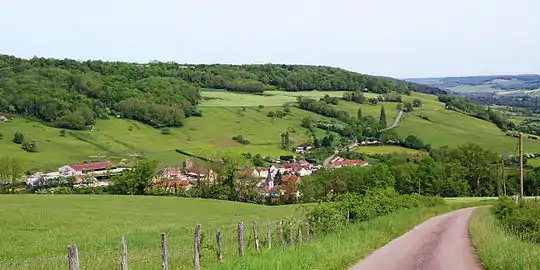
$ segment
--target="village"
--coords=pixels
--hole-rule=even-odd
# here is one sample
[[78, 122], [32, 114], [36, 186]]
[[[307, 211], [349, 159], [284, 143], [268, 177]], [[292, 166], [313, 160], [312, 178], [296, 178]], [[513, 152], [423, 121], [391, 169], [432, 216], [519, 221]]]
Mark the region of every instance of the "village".
[[[265, 196], [276, 197], [287, 195], [300, 196], [297, 186], [302, 178], [316, 173], [324, 167], [330, 169], [352, 166], [368, 166], [368, 163], [362, 160], [347, 160], [339, 156], [335, 155], [330, 157], [328, 164], [324, 166], [311, 163], [300, 157], [292, 156], [292, 159], [287, 161], [276, 159], [267, 167], [246, 167], [237, 172], [239, 176], [256, 182], [256, 186], [258, 193]], [[27, 186], [32, 187], [40, 184], [42, 185], [48, 181], [72, 177], [74, 178], [74, 187], [109, 187], [109, 180], [114, 176], [119, 175], [132, 169], [128, 167], [119, 167], [108, 161], [84, 163], [63, 165], [55, 172], [38, 172], [27, 176], [26, 181]], [[165, 167], [160, 168], [155, 178], [151, 180], [151, 188], [166, 193], [172, 193], [189, 190], [202, 181], [206, 183], [216, 183], [218, 176], [216, 172], [211, 169], [198, 165], [190, 158], [185, 158], [179, 166]], [[312, 148], [309, 144], [302, 144], [294, 149], [295, 154], [307, 154]], [[289, 188], [283, 188], [288, 184]]]

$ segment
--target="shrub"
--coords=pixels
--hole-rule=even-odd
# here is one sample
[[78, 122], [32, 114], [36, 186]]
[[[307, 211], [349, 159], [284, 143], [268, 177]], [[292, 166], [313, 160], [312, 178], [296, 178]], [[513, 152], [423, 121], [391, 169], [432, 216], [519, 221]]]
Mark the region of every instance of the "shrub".
[[170, 129], [166, 128], [162, 128], [160, 133], [163, 135], [167, 135], [171, 134], [171, 133]]
[[27, 152], [37, 152], [37, 141], [33, 140], [29, 140], [31, 141], [24, 141], [21, 146], [21, 150], [22, 149]]
[[13, 142], [17, 144], [22, 144], [24, 141], [24, 136], [21, 132], [17, 131], [14, 135]]
[[521, 200], [518, 204], [509, 197], [505, 197], [495, 206], [493, 210], [496, 216], [501, 222], [504, 228], [528, 241], [540, 243], [540, 206], [534, 202], [532, 202]]
[[315, 227], [318, 232], [327, 232], [336, 230], [350, 222], [358, 222], [370, 220], [380, 216], [387, 215], [400, 209], [420, 207], [429, 207], [444, 204], [444, 200], [439, 197], [432, 197], [413, 194], [399, 195], [396, 191], [391, 188], [382, 189], [382, 188], [368, 189], [364, 195], [348, 193], [337, 196], [333, 202], [321, 203], [310, 210], [305, 216], [310, 222], [315, 224]]
[[272, 111], [268, 112], [267, 116], [270, 117], [274, 117], [275, 115], [276, 114]]
[[232, 139], [244, 145], [250, 144], [250, 141], [246, 139], [244, 139], [242, 135], [238, 135], [233, 137], [232, 138]]

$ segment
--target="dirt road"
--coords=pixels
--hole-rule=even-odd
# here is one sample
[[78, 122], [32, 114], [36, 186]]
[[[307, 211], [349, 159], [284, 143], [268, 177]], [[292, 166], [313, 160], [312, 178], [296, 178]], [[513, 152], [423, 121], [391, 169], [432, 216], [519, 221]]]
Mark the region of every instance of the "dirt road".
[[391, 126], [388, 126], [388, 127], [381, 130], [382, 131], [384, 131], [392, 129], [396, 127], [399, 123], [399, 122], [403, 116], [404, 115], [404, 111], [402, 109], [398, 114], [394, 122]]
[[419, 225], [402, 236], [392, 241], [385, 246], [377, 250], [366, 258], [348, 269], [353, 270], [371, 270], [375, 269], [386, 270], [407, 270], [411, 269], [428, 270], [478, 270], [482, 269], [477, 262], [474, 253], [473, 249], [470, 245], [468, 230], [468, 219], [476, 208], [467, 208], [432, 218]]

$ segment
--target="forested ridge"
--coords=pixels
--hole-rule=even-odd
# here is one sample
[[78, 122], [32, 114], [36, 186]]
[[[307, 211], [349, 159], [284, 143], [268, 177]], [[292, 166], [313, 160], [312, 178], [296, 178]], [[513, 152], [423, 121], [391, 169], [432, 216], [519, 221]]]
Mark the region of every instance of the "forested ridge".
[[118, 115], [128, 118], [138, 120], [156, 127], [182, 126], [182, 118], [201, 115], [196, 106], [201, 101], [200, 88], [215, 88], [238, 92], [260, 93], [266, 90], [277, 89], [288, 91], [317, 90], [338, 90], [353, 91], [366, 90], [377, 93], [401, 92], [406, 93], [413, 91], [436, 94], [443, 94], [443, 90], [433, 87], [393, 79], [360, 74], [333, 67], [271, 64], [259, 65], [191, 65], [168, 62], [154, 62], [143, 64], [119, 62], [62, 60], [41, 58], [24, 59], [6, 55], [0, 55], [0, 112], [10, 113], [35, 118], [55, 126], [72, 129], [82, 129], [94, 123], [95, 119]]

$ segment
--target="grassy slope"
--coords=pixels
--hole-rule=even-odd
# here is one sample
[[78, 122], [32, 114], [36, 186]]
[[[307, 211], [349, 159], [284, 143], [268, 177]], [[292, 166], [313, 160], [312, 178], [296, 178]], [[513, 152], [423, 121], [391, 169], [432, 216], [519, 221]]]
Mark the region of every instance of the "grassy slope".
[[[183, 156], [176, 153], [174, 149], [180, 149], [193, 153], [206, 156], [215, 156], [217, 152], [221, 153], [228, 152], [237, 153], [248, 152], [273, 156], [277, 156], [291, 153], [280, 148], [280, 134], [288, 130], [296, 130], [291, 133], [291, 138], [294, 143], [300, 143], [310, 139], [306, 131], [299, 127], [302, 118], [308, 116], [318, 118], [323, 118], [315, 114], [294, 108], [291, 108], [291, 114], [281, 119], [266, 117], [268, 111], [282, 109], [278, 107], [266, 107], [260, 112], [253, 108], [247, 108], [245, 112], [240, 113], [240, 108], [234, 107], [210, 107], [202, 109], [204, 116], [200, 118], [192, 118], [186, 119], [184, 127], [171, 129], [172, 135], [161, 135], [159, 131], [146, 125], [132, 121], [121, 119], [99, 120], [95, 126], [96, 131], [72, 131], [78, 136], [82, 136], [87, 142], [79, 140], [72, 136], [60, 137], [58, 129], [19, 118], [7, 123], [0, 123], [2, 132], [6, 137], [0, 141], [0, 147], [3, 153], [21, 158], [26, 167], [36, 169], [55, 169], [63, 164], [86, 161], [91, 160], [87, 156], [102, 154], [115, 161], [125, 157], [129, 153], [140, 153], [147, 157], [161, 161], [163, 165], [170, 164], [178, 164]], [[14, 133], [19, 130], [29, 138], [39, 140], [39, 153], [27, 153], [21, 150], [20, 146], [11, 142]], [[241, 145], [230, 139], [237, 135], [242, 135], [247, 139], [251, 141], [251, 145]], [[325, 134], [323, 130], [319, 130], [319, 135]], [[132, 131], [127, 130], [133, 125]]]
[[354, 149], [354, 151], [362, 153], [370, 154], [371, 155], [376, 154], [380, 154], [405, 153], [413, 154], [415, 153], [419, 153], [420, 151], [399, 146], [391, 145], [386, 145], [382, 146], [360, 146]]
[[[161, 232], [167, 232], [169, 243], [169, 257], [174, 269], [191, 269], [193, 231], [197, 223], [202, 224], [205, 235], [211, 241], [216, 228], [220, 225], [225, 240], [234, 238], [234, 229], [237, 222], [243, 221], [247, 224], [256, 219], [262, 222], [301, 215], [304, 206], [284, 206], [274, 207], [213, 200], [170, 197], [122, 196], [59, 195], [53, 196], [21, 195], [9, 196], [0, 196], [0, 224], [2, 224], [2, 236], [0, 240], [0, 268], [5, 269], [3, 263], [7, 262], [48, 257], [63, 257], [53, 261], [20, 265], [12, 265], [13, 269], [27, 268], [32, 269], [63, 268], [66, 246], [69, 242], [77, 244], [84, 269], [113, 269], [117, 264], [119, 241], [122, 234], [126, 234], [130, 246], [128, 254], [132, 269], [156, 268], [159, 264], [159, 236]], [[230, 241], [223, 244], [227, 256], [235, 251], [235, 247]], [[114, 249], [114, 252], [106, 253], [101, 252], [96, 255], [82, 255], [86, 252], [93, 252], [104, 249]], [[204, 250], [202, 255], [214, 257], [212, 250]], [[148, 262], [141, 261], [145, 256], [152, 257]], [[149, 243], [139, 246], [135, 243]], [[184, 250], [188, 252], [178, 252]], [[203, 258], [208, 261], [208, 257]]]
[[[454, 203], [436, 207], [404, 210], [388, 215], [380, 217], [373, 220], [352, 225], [338, 233], [333, 233], [314, 240], [311, 244], [288, 249], [284, 252], [279, 249], [265, 250], [260, 254], [250, 253], [246, 259], [242, 261], [235, 259], [222, 265], [216, 269], [340, 269], [344, 269], [358, 261], [420, 223], [431, 217], [453, 210], [464, 207], [468, 204], [460, 203]], [[483, 204], [486, 202], [479, 202], [476, 204]], [[268, 263], [270, 259], [273, 263]]]
[[523, 241], [514, 235], [507, 234], [499, 224], [495, 216], [491, 213], [491, 209], [478, 209], [471, 218], [469, 226], [469, 230], [472, 237], [472, 241], [481, 262], [485, 269], [489, 270], [502, 269], [540, 269], [540, 245], [535, 244]]
[[[400, 135], [405, 136], [412, 134], [416, 135], [434, 147], [439, 147], [443, 145], [453, 147], [465, 144], [471, 142], [500, 153], [509, 154], [514, 154], [517, 142], [515, 138], [505, 136], [505, 133], [501, 131], [492, 123], [471, 117], [465, 115], [451, 110], [445, 110], [443, 103], [437, 101], [435, 96], [415, 93], [413, 95], [404, 97], [405, 100], [411, 100], [415, 98], [422, 98], [423, 104], [421, 108], [417, 108], [412, 112], [406, 115], [396, 130]], [[528, 139], [524, 139], [524, 152], [540, 152], [540, 142]], [[429, 117], [430, 121], [419, 118], [420, 114]]]
[[[320, 97], [327, 93], [334, 96], [341, 96], [342, 92], [291, 92], [269, 91], [270, 96], [262, 96], [221, 92], [203, 92], [203, 96], [212, 96], [221, 95], [222, 100], [211, 99], [200, 106], [204, 116], [186, 119], [183, 128], [171, 128], [172, 135], [161, 135], [158, 130], [137, 122], [123, 119], [100, 120], [95, 126], [95, 131], [70, 132], [84, 140], [69, 136], [64, 138], [59, 136], [59, 130], [34, 122], [19, 118], [7, 123], [0, 123], [0, 130], [6, 137], [0, 141], [2, 152], [22, 159], [27, 169], [54, 170], [61, 165], [68, 163], [90, 161], [89, 156], [102, 154], [107, 156], [107, 160], [117, 162], [130, 153], [139, 153], [147, 157], [161, 161], [163, 166], [178, 164], [184, 157], [173, 150], [180, 149], [200, 155], [211, 157], [229, 152], [236, 154], [245, 152], [258, 153], [275, 157], [281, 155], [291, 153], [280, 148], [280, 134], [289, 129], [293, 143], [300, 143], [309, 140], [308, 134], [300, 126], [302, 117], [324, 118], [313, 113], [293, 108], [291, 115], [280, 119], [267, 117], [267, 112], [280, 110], [283, 103], [294, 102], [299, 95], [314, 97]], [[422, 98], [423, 106], [408, 114], [401, 122], [396, 130], [402, 136], [414, 134], [436, 147], [444, 145], [458, 146], [468, 142], [472, 142], [505, 154], [513, 154], [516, 149], [516, 139], [506, 136], [493, 124], [452, 111], [444, 110], [444, 104], [437, 101], [435, 96], [416, 93], [409, 96], [404, 96], [404, 100], [411, 101], [415, 98]], [[378, 119], [381, 105], [385, 106], [387, 114], [387, 123], [392, 123], [397, 113], [394, 103], [382, 103], [376, 106], [341, 101], [336, 107], [349, 111], [354, 117], [358, 108], [362, 107], [364, 115], [371, 115]], [[39, 153], [26, 153], [10, 141], [17, 130], [22, 131], [29, 139], [37, 139], [39, 143]], [[525, 139], [524, 152], [540, 152], [540, 141]], [[253, 143], [249, 145], [241, 145], [230, 139], [237, 135], [242, 135]], [[380, 148], [369, 148], [370, 153], [376, 150], [386, 153], [395, 149], [381, 146]], [[424, 120], [418, 115], [427, 115], [431, 121]], [[256, 108], [259, 104], [266, 106], [260, 111]], [[318, 130], [318, 135], [322, 137], [325, 131]], [[240, 106], [246, 106], [246, 111], [242, 112]], [[132, 131], [128, 130], [132, 126]]]

